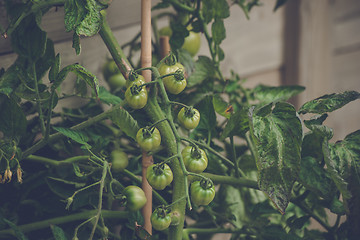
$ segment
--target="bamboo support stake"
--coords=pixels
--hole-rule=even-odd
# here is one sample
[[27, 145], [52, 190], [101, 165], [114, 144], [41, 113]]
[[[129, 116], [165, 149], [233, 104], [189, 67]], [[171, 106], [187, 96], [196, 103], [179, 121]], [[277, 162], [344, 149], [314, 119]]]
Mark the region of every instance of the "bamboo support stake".
[[170, 52], [171, 51], [169, 41], [169, 37], [167, 36], [161, 36], [159, 40], [160, 40], [160, 52], [161, 58], [163, 58], [167, 56]]
[[[151, 0], [142, 0], [141, 3], [141, 67], [151, 67], [152, 63], [151, 32]], [[147, 167], [153, 164], [153, 158], [143, 151], [142, 162], [142, 188], [145, 193], [147, 199], [147, 203], [145, 205], [142, 210], [142, 214], [144, 218], [144, 228], [148, 233], [152, 234], [152, 227], [150, 219], [152, 212], [152, 188], [149, 184], [146, 178], [146, 173]], [[151, 70], [146, 70], [141, 72], [144, 77], [146, 82], [151, 82]]]

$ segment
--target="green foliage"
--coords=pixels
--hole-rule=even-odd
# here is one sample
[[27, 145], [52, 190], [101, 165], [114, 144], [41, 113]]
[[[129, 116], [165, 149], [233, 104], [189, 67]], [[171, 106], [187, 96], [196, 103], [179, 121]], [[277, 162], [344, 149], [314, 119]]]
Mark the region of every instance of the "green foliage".
[[[233, 71], [224, 73], [220, 67], [226, 56], [220, 46], [226, 38], [225, 20], [230, 16], [230, 7], [240, 7], [247, 18], [261, 2], [257, 0], [162, 0], [152, 8], [163, 11], [152, 19], [154, 38], [152, 43], [153, 59], [160, 59], [160, 48], [157, 30], [157, 20], [165, 16], [169, 18], [172, 32], [170, 43], [177, 60], [184, 66], [188, 86], [177, 95], [168, 93], [158, 69], [152, 68], [152, 81], [141, 87], [148, 96], [146, 104], [142, 109], [131, 109], [129, 100], [125, 101], [125, 88], [110, 89], [99, 85], [98, 77], [80, 64], [74, 62], [62, 68], [60, 53], [55, 52], [54, 44], [42, 27], [42, 15], [55, 6], [64, 9], [65, 32], [73, 32], [74, 57], [81, 53], [80, 37], [90, 37], [99, 33], [114, 59], [114, 72], [105, 74], [107, 79], [122, 69], [137, 70], [140, 66], [124, 66], [124, 62], [139, 63], [140, 33], [124, 46], [130, 59], [126, 58], [107, 24], [103, 10], [111, 6], [107, 0], [55, 0], [9, 1], [5, 3], [9, 24], [5, 30], [11, 37], [12, 49], [18, 57], [9, 68], [0, 70], [0, 181], [3, 185], [0, 191], [0, 239], [167, 239], [193, 239], [210, 239], [213, 234], [221, 232], [231, 233], [231, 239], [327, 239], [349, 239], [358, 235], [356, 226], [360, 223], [360, 130], [354, 132], [337, 142], [330, 142], [336, 130], [324, 125], [326, 119], [331, 117], [330, 113], [360, 98], [360, 93], [353, 91], [325, 95], [305, 103], [298, 111], [287, 101], [305, 90], [302, 86], [271, 86], [259, 85], [250, 89], [244, 87], [245, 80]], [[151, 236], [143, 226], [146, 221], [139, 210], [147, 200], [141, 188], [142, 156], [146, 157], [135, 138], [140, 128], [148, 128], [150, 135], [156, 130], [161, 145], [150, 152], [155, 163], [169, 166], [173, 175], [173, 181], [160, 190], [153, 190], [154, 209], [161, 203], [171, 217], [171, 224], [166, 232], [154, 230]], [[204, 35], [209, 52], [208, 56], [193, 57], [181, 48], [190, 30]], [[185, 146], [205, 150], [208, 165], [203, 173], [188, 167], [181, 153]], [[194, 106], [200, 113], [200, 122], [195, 129], [184, 129], [176, 118], [180, 109]], [[203, 189], [215, 185], [216, 193], [213, 201], [200, 201], [194, 185], [202, 182], [210, 185], [198, 185]], [[126, 158], [126, 168], [117, 171], [110, 154], [119, 150]], [[83, 105], [76, 108], [58, 105], [64, 98], [82, 99]], [[76, 76], [73, 92], [64, 94], [62, 84], [69, 80], [70, 71]], [[342, 226], [337, 220], [333, 226], [328, 222], [326, 209], [339, 217], [347, 214]], [[310, 220], [318, 222], [323, 228], [322, 232], [309, 229]], [[274, 12], [287, 1], [277, 0]], [[305, 120], [299, 119], [299, 114], [314, 114]], [[199, 161], [196, 151], [192, 151], [192, 161]], [[121, 225], [120, 235], [115, 231]], [[137, 189], [129, 194], [128, 189]]]

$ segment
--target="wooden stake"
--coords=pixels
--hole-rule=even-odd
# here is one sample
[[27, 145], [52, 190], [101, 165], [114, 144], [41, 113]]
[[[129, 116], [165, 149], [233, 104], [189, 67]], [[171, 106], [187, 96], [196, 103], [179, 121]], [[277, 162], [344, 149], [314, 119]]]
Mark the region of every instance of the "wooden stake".
[[167, 36], [161, 36], [159, 40], [160, 40], [160, 52], [161, 58], [163, 58], [167, 56], [169, 54], [171, 50], [169, 42], [169, 37]]
[[[151, 0], [142, 0], [141, 3], [141, 67], [151, 67], [152, 63], [151, 34]], [[152, 212], [152, 188], [149, 184], [146, 178], [146, 173], [147, 167], [153, 164], [153, 160], [152, 156], [147, 155], [147, 153], [143, 151], [142, 162], [142, 188], [145, 193], [146, 199], [147, 197], [147, 202], [143, 208], [142, 213], [144, 220], [144, 228], [148, 233], [152, 234], [152, 227], [150, 219]], [[146, 70], [141, 72], [144, 77], [146, 82], [151, 82], [151, 70]]]

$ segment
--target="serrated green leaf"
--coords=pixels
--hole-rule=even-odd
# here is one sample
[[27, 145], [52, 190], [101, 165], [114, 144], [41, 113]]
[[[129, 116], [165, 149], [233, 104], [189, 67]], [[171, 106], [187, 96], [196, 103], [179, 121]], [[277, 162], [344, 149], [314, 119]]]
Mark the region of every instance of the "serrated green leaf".
[[329, 208], [331, 212], [339, 215], [344, 215], [346, 211], [345, 212], [345, 208], [343, 202], [342, 202], [334, 196]]
[[301, 167], [299, 177], [299, 182], [303, 184], [306, 188], [326, 199], [332, 199], [335, 192], [335, 187], [328, 172], [324, 168], [320, 166], [318, 160], [310, 156], [308, 156], [301, 159]]
[[228, 137], [231, 137], [237, 135], [242, 136], [246, 135], [245, 134], [249, 129], [249, 120], [248, 109], [243, 108], [238, 110], [233, 114], [231, 116], [225, 127], [220, 139], [223, 140]]
[[250, 123], [252, 130], [252, 138], [255, 144], [257, 157], [256, 161], [259, 174], [259, 188], [267, 194], [281, 213], [284, 213], [290, 199], [292, 187], [300, 172], [302, 131], [301, 121], [297, 115], [294, 107], [290, 104], [283, 102], [279, 102], [273, 105], [271, 104], [253, 112]]
[[64, 16], [65, 24], [65, 30], [68, 32], [76, 29], [76, 28], [83, 20], [88, 13], [88, 9], [85, 8], [86, 2], [87, 1], [81, 0], [67, 0], [64, 5], [65, 17]]
[[26, 117], [21, 108], [14, 100], [0, 93], [0, 130], [4, 135], [5, 137], [11, 139], [18, 140], [25, 134], [27, 122]]
[[216, 18], [212, 25], [211, 29], [212, 31], [212, 35], [214, 42], [214, 43], [219, 45], [226, 37], [226, 31], [223, 20], [218, 18]]
[[80, 38], [80, 37], [75, 31], [73, 35], [72, 46], [75, 50], [76, 55], [79, 55], [81, 51]]
[[195, 69], [194, 71], [187, 80], [188, 82], [188, 87], [191, 87], [201, 83], [207, 78], [214, 75], [215, 71], [214, 69], [215, 69], [213, 61], [209, 58], [205, 56], [199, 56], [198, 60], [195, 63]]
[[136, 138], [137, 131], [139, 130], [139, 127], [137, 122], [127, 111], [122, 108], [119, 108], [112, 112], [110, 118], [114, 124], [118, 126], [124, 133], [135, 140]]
[[61, 61], [60, 54], [58, 53], [55, 58], [55, 60], [51, 68], [50, 69], [48, 76], [50, 82], [54, 82], [56, 80], [58, 73], [59, 75]]
[[7, 223], [10, 227], [15, 233], [16, 238], [19, 240], [28, 240], [28, 239], [20, 229], [15, 224], [8, 220], [4, 218], [2, 220]]
[[35, 16], [32, 14], [22, 20], [21, 24], [17, 27], [11, 35], [12, 48], [17, 54], [25, 57], [31, 60], [32, 62], [37, 61], [38, 58], [44, 55], [46, 49], [47, 37], [47, 33], [41, 30], [37, 24], [35, 20]]
[[71, 72], [75, 73], [76, 75], [82, 79], [94, 90], [96, 95], [98, 95], [99, 89], [99, 85], [98, 80], [95, 75], [90, 72], [85, 68], [82, 66], [78, 64], [73, 64], [67, 66], [60, 71], [56, 79], [51, 87], [52, 91], [56, 89], [65, 79], [68, 73]]
[[346, 159], [343, 159], [337, 158], [336, 150], [336, 146], [329, 145], [329, 144], [326, 138], [322, 143], [322, 147], [324, 156], [324, 160], [326, 164], [326, 169], [331, 177], [336, 186], [341, 193], [344, 199], [349, 199], [351, 196], [351, 194], [347, 187], [349, 182], [345, 181], [349, 174], [349, 168], [348, 168]]
[[203, 6], [202, 10], [205, 22], [208, 23], [213, 19], [217, 18], [224, 19], [230, 16], [229, 6], [226, 0], [209, 0], [202, 2]]
[[18, 61], [17, 61], [9, 67], [5, 73], [1, 76], [0, 81], [0, 93], [2, 93], [8, 96], [19, 86], [21, 82], [18, 76], [18, 73], [23, 71], [20, 70], [22, 69], [19, 65]]
[[47, 39], [45, 53], [36, 61], [35, 65], [36, 69], [37, 79], [42, 79], [48, 71], [50, 67], [54, 64], [55, 59], [55, 55], [54, 44], [52, 40], [51, 39]]
[[192, 57], [189, 52], [181, 48], [177, 50], [177, 58], [180, 63], [184, 66], [186, 74], [189, 75], [191, 75], [195, 67], [195, 63]]
[[290, 98], [300, 93], [305, 90], [305, 87], [299, 86], [293, 85], [295, 86], [279, 86], [277, 87], [267, 86], [260, 84], [253, 89], [254, 98], [264, 104], [267, 104], [271, 102], [282, 101], [286, 101]]
[[67, 240], [67, 238], [65, 232], [59, 227], [55, 225], [52, 225], [51, 223], [50, 227], [55, 240]]
[[214, 108], [212, 102], [212, 98], [211, 96], [207, 96], [197, 105], [196, 106], [196, 107], [199, 111], [201, 116], [199, 124], [196, 129], [199, 130], [204, 130], [209, 131], [215, 128], [216, 122], [216, 116]]
[[166, 2], [160, 2], [158, 3], [154, 6], [152, 7], [152, 11], [155, 10], [162, 9], [170, 7], [170, 3]]
[[[325, 159], [326, 163], [330, 165], [330, 169], [334, 176], [333, 179], [339, 180], [336, 182], [339, 189], [343, 194], [345, 199], [349, 199], [350, 195], [346, 186], [350, 178], [354, 181], [357, 181], [357, 184], [360, 184], [360, 129], [346, 136], [345, 139], [329, 146], [331, 159]], [[352, 171], [355, 176], [350, 176]], [[353, 169], [353, 171], [350, 170]]]
[[88, 141], [88, 137], [83, 133], [79, 131], [74, 130], [66, 128], [59, 127], [53, 126], [53, 129], [59, 132], [69, 138], [80, 144], [84, 145], [84, 146], [89, 149], [92, 147], [86, 142]]
[[115, 105], [120, 103], [121, 101], [122, 103], [122, 99], [117, 96], [112, 94], [108, 91], [102, 86], [101, 86], [99, 90], [99, 99], [103, 102], [109, 105]]
[[300, 108], [299, 112], [300, 114], [313, 113], [321, 114], [334, 111], [342, 107], [350, 102], [360, 98], [360, 93], [355, 91], [344, 91], [346, 92], [336, 94], [336, 93], [325, 95], [310, 101], [306, 103]]
[[171, 49], [174, 51], [181, 48], [184, 43], [184, 39], [189, 35], [189, 32], [186, 27], [181, 24], [177, 22], [171, 22], [172, 35], [171, 36], [169, 42], [171, 46]]

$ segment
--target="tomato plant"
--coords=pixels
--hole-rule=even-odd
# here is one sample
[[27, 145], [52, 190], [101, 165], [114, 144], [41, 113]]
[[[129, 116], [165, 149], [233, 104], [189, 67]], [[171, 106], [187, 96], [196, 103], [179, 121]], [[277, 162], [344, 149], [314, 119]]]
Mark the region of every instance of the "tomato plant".
[[140, 109], [144, 107], [147, 104], [148, 94], [146, 90], [143, 86], [137, 84], [133, 84], [128, 88], [127, 89], [125, 93], [125, 98], [129, 106], [134, 109]]
[[143, 150], [147, 151], [151, 151], [155, 150], [160, 146], [161, 140], [161, 136], [159, 130], [155, 127], [151, 127], [153, 128], [140, 128], [137, 133], [136, 136], [136, 138], [137, 142]]
[[171, 222], [171, 217], [166, 208], [160, 207], [156, 209], [155, 210], [151, 216], [151, 221], [153, 228], [159, 231], [165, 230], [166, 229], [170, 226]]
[[188, 108], [183, 107], [179, 112], [178, 115], [178, 119], [181, 124], [187, 129], [189, 130], [193, 129], [197, 127], [200, 121], [200, 114], [198, 110], [192, 107]]
[[116, 173], [120, 172], [126, 168], [128, 166], [129, 162], [127, 154], [121, 150], [117, 149], [111, 152], [111, 162], [112, 164], [111, 169]]
[[[0, 184], [0, 239], [124, 239], [210, 239], [215, 233], [228, 233], [232, 239], [356, 239], [359, 235], [359, 188], [360, 131], [355, 131], [339, 141], [333, 141], [333, 130], [325, 124], [332, 112], [360, 98], [360, 92], [349, 91], [321, 96], [297, 108], [287, 101], [305, 90], [300, 86], [272, 86], [260, 85], [250, 89], [236, 70], [223, 70], [229, 53], [223, 47], [227, 31], [225, 22], [231, 17], [232, 9], [240, 7], [247, 18], [260, 4], [259, 0], [240, 1], [236, 0], [162, 0], [152, 6], [154, 10], [150, 26], [131, 37], [129, 41], [120, 45], [125, 39], [117, 27], [112, 31], [107, 19], [115, 19], [121, 23], [123, 14], [116, 10], [116, 6], [123, 6], [123, 1], [78, 0], [7, 1], [0, 5], [0, 29], [2, 37], [1, 58], [6, 63], [14, 61], [9, 67], [0, 69]], [[167, 55], [164, 43], [157, 30], [164, 17], [170, 24], [171, 34], [169, 42], [172, 51]], [[51, 14], [64, 17], [61, 27], [44, 24]], [[199, 46], [200, 34], [207, 54], [194, 58]], [[308, 226], [314, 221], [322, 227], [321, 231]], [[231, 54], [242, 55], [241, 49], [234, 48]], [[277, 0], [275, 10], [286, 1]], [[329, 221], [328, 213], [336, 217], [336, 221]], [[103, 74], [105, 85], [99, 80], [98, 74]], [[129, 1], [129, 5], [135, 6], [138, 1]], [[146, 65], [152, 57], [156, 63]], [[153, 55], [139, 53], [144, 50]], [[72, 36], [72, 44], [66, 41]], [[145, 26], [151, 21], [142, 21]]]
[[158, 190], [162, 190], [167, 186], [173, 181], [173, 174], [170, 168], [167, 164], [163, 163], [159, 163], [161, 164], [154, 164], [147, 168], [146, 178], [151, 186], [155, 189]]
[[215, 188], [213, 184], [210, 180], [206, 180], [202, 179], [204, 180], [193, 182], [190, 187], [190, 193], [192, 202], [196, 204], [197, 205], [207, 205], [214, 199], [215, 195]]
[[172, 76], [168, 76], [163, 78], [163, 82], [165, 87], [167, 91], [173, 94], [178, 94], [184, 90], [187, 84], [186, 80], [184, 77], [184, 68], [182, 64], [177, 62], [178, 63], [169, 63], [163, 62], [159, 67], [158, 69], [161, 76], [170, 75], [168, 74], [173, 74]]
[[145, 204], [147, 200], [145, 195], [142, 189], [137, 186], [132, 186], [134, 185], [130, 186], [127, 186], [123, 191], [124, 196], [125, 194], [126, 200], [126, 206], [129, 210], [133, 211], [137, 211], [141, 209]]
[[196, 146], [187, 146], [182, 150], [181, 154], [183, 158], [183, 160], [187, 170], [188, 170], [195, 173], [200, 173], [204, 171], [207, 167], [208, 163], [208, 159], [204, 150], [201, 149]]

